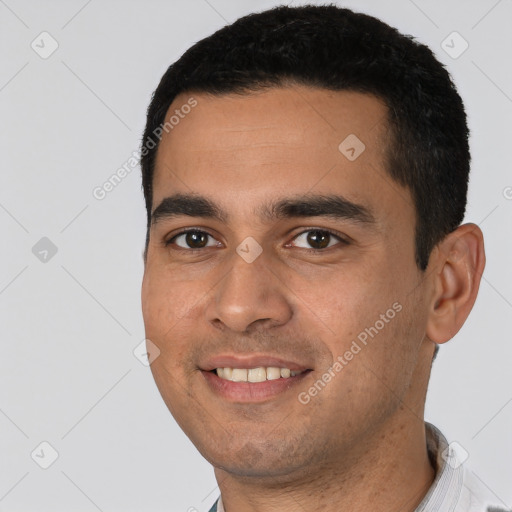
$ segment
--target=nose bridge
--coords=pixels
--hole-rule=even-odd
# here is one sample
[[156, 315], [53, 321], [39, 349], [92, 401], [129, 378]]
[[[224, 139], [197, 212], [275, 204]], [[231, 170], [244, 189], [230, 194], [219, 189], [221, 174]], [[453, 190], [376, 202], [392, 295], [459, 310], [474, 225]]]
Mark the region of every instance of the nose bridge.
[[[292, 314], [291, 305], [287, 299], [283, 285], [268, 267], [270, 263], [268, 258], [261, 254], [255, 260], [245, 259], [243, 253], [234, 252], [229, 262], [231, 268], [215, 290], [207, 312], [210, 322], [216, 323], [220, 322], [233, 331], [244, 332], [254, 323], [265, 323], [273, 326], [285, 323], [289, 320]], [[239, 248], [246, 248], [242, 243]]]

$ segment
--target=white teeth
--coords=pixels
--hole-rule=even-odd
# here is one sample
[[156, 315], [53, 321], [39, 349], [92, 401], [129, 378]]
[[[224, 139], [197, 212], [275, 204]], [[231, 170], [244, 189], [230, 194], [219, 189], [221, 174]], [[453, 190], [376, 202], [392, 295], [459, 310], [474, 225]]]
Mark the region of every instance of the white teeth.
[[263, 382], [266, 380], [275, 380], [281, 378], [286, 378], [293, 377], [302, 373], [301, 371], [292, 371], [288, 368], [270, 367], [259, 367], [248, 369], [230, 368], [224, 367], [226, 368], [217, 368], [216, 372], [219, 377], [223, 379], [235, 382], [250, 382], [254, 383], [259, 382]]
[[281, 376], [281, 369], [277, 367], [268, 367], [266, 370], [266, 376], [267, 380], [275, 380], [280, 378]]
[[242, 382], [247, 381], [248, 370], [246, 369], [233, 369], [232, 374], [230, 381], [231, 380], [235, 382]]
[[248, 372], [248, 376], [247, 378], [248, 382], [261, 382], [265, 381], [267, 377], [266, 373], [266, 369], [263, 367], [257, 367], [259, 368], [249, 369]]

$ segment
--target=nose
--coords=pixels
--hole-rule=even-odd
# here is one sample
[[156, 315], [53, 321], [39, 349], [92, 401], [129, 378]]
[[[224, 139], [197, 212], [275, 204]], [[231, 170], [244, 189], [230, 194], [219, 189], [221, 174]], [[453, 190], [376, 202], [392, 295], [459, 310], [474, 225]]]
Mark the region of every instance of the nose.
[[276, 272], [271, 270], [269, 261], [262, 255], [249, 264], [235, 252], [231, 259], [231, 268], [215, 289], [207, 308], [206, 313], [210, 322], [217, 328], [226, 328], [239, 333], [245, 333], [261, 327], [270, 328], [286, 324], [291, 318], [293, 314], [292, 302], [287, 298], [287, 288]]

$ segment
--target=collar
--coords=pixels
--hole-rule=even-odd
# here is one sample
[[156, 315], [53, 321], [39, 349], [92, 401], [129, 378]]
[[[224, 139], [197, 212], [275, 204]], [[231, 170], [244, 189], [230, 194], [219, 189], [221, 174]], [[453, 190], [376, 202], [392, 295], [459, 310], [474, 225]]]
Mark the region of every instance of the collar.
[[429, 490], [422, 501], [414, 512], [422, 512], [428, 510], [436, 510], [442, 512], [454, 511], [460, 497], [463, 487], [464, 476], [462, 463], [458, 458], [457, 454], [449, 444], [446, 439], [440, 431], [432, 424], [425, 422], [427, 449], [430, 460], [434, 468], [436, 476]]

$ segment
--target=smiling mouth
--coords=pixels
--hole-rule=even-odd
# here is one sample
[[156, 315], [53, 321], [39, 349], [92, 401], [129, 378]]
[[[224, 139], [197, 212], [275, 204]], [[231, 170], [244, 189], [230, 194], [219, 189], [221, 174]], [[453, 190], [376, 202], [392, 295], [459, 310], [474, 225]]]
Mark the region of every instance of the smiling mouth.
[[290, 391], [301, 383], [313, 371], [309, 369], [299, 369], [291, 370], [285, 367], [271, 366], [259, 366], [247, 368], [217, 367], [211, 370], [202, 370], [201, 372], [208, 386], [215, 395], [229, 403], [246, 404], [267, 402], [282, 396], [287, 396]]
[[222, 368], [217, 368], [211, 371], [221, 379], [233, 382], [246, 382], [255, 383], [280, 379], [287, 379], [310, 371], [311, 370], [295, 371], [288, 369], [290, 368], [268, 367], [244, 368], [235, 368], [226, 367]]

